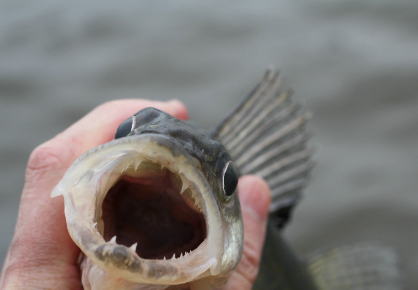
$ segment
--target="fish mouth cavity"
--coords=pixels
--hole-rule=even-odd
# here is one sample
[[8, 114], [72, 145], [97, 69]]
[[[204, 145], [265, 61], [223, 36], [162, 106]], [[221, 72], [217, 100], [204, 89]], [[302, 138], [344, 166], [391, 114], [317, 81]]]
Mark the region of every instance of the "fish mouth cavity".
[[101, 205], [96, 209], [97, 213], [98, 230], [106, 242], [128, 247], [142, 259], [162, 260], [167, 259], [178, 259], [188, 255], [197, 248], [206, 239], [207, 233], [205, 214], [201, 211], [203, 206], [195, 188], [191, 187], [191, 183], [184, 175], [171, 171], [168, 167], [170, 162], [161, 163], [161, 161], [147, 159], [139, 155], [135, 155], [120, 164], [115, 171], [120, 173], [116, 180], [108, 189], [104, 188]]

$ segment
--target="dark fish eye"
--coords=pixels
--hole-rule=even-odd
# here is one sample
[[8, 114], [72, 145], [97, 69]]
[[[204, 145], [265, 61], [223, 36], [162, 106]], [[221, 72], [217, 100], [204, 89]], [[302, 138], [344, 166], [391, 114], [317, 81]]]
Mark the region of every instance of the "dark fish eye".
[[115, 134], [115, 139], [118, 139], [126, 136], [131, 132], [133, 119], [131, 116], [130, 118], [121, 123], [118, 128]]
[[234, 193], [238, 183], [239, 175], [238, 169], [232, 161], [229, 161], [225, 166], [223, 172], [223, 180], [222, 178], [223, 184], [223, 190], [226, 197], [230, 197]]

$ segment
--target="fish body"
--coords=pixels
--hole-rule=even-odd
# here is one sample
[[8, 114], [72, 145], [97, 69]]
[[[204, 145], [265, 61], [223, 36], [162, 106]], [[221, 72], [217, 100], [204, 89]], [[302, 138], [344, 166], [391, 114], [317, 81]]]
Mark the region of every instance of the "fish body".
[[84, 289], [108, 289], [151, 290], [170, 289], [211, 290], [223, 285], [231, 272], [239, 263], [243, 250], [243, 222], [236, 188], [240, 174], [254, 174], [263, 177], [271, 187], [272, 199], [266, 245], [261, 266], [261, 274], [255, 285], [255, 289], [283, 289], [304, 290], [327, 289], [321, 286], [328, 270], [321, 270], [296, 256], [281, 238], [279, 231], [288, 221], [293, 209], [299, 201], [313, 164], [311, 160], [313, 150], [306, 145], [309, 135], [304, 128], [309, 115], [299, 113], [300, 106], [291, 100], [292, 91], [283, 89], [282, 80], [274, 70], [268, 70], [260, 82], [240, 104], [217, 126], [206, 131], [154, 108], [143, 109], [120, 125], [113, 140], [90, 150], [75, 161], [51, 193], [52, 197], [64, 195], [65, 213], [69, 234], [83, 252], [80, 262]]

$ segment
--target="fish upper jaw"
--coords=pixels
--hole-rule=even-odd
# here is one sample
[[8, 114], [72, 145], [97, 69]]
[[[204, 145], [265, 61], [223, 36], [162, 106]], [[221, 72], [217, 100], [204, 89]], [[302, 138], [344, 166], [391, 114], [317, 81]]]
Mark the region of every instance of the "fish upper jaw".
[[[222, 218], [212, 190], [203, 174], [198, 168], [198, 164], [174, 138], [156, 134], [146, 134], [137, 136], [132, 136], [115, 140], [90, 150], [80, 157], [69, 169], [62, 180], [52, 192], [51, 197], [63, 195], [65, 200], [65, 213], [69, 232], [72, 238], [89, 259], [112, 274], [136, 283], [163, 284], [177, 284], [186, 283], [198, 278], [217, 275], [221, 270], [221, 259], [223, 252], [224, 231], [222, 225]], [[163, 179], [163, 174], [168, 174], [173, 183], [178, 183], [181, 198], [196, 212], [200, 211], [204, 218], [206, 236], [200, 244], [190, 252], [180, 256], [157, 258], [153, 257], [145, 259], [138, 255], [135, 243], [129, 244], [118, 243], [120, 236], [106, 236], [103, 207], [106, 203], [105, 199], [110, 189], [124, 176], [128, 178], [140, 178], [142, 188], [146, 188], [148, 180], [154, 186], [151, 171], [158, 169], [162, 172], [157, 178], [157, 182]]]

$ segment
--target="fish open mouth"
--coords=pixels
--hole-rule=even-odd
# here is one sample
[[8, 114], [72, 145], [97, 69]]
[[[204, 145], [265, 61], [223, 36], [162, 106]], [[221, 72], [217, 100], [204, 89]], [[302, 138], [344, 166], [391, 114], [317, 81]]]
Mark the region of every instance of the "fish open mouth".
[[207, 234], [205, 217], [201, 211], [201, 207], [192, 188], [186, 188], [187, 180], [159, 163], [147, 161], [134, 162], [126, 167], [113, 185], [107, 192], [102, 204], [101, 219], [101, 233], [106, 242], [113, 241], [120, 245], [131, 247], [143, 259], [169, 259], [173, 257], [178, 258], [196, 249], [204, 240]]
[[201, 169], [201, 162], [190, 155], [181, 144], [172, 138], [156, 134], [145, 134], [114, 140], [92, 149], [84, 154], [69, 168], [64, 177], [51, 193], [51, 197], [63, 195], [68, 230], [72, 239], [92, 262], [120, 277], [136, 283], [167, 284], [176, 284], [185, 283], [208, 273], [219, 273], [224, 239], [218, 205], [211, 188]]

